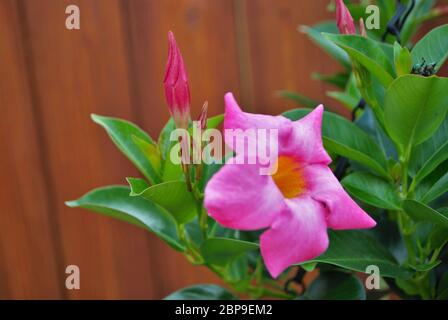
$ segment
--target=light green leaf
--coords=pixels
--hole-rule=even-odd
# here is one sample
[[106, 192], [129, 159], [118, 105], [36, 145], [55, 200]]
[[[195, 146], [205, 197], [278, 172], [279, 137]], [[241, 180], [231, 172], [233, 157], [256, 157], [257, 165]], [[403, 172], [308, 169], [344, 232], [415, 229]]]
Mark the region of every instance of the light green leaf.
[[224, 266], [242, 254], [252, 250], [257, 250], [259, 246], [255, 243], [233, 239], [225, 238], [210, 238], [205, 241], [200, 250], [203, 257], [207, 263], [219, 265]]
[[185, 181], [170, 181], [151, 186], [147, 185], [143, 179], [127, 178], [127, 180], [131, 188], [131, 192], [130, 195], [134, 197], [141, 197], [162, 207], [170, 213], [179, 224], [183, 224], [189, 222], [195, 218], [198, 206], [192, 193], [187, 189]]
[[129, 196], [130, 189], [124, 186], [108, 186], [110, 187], [99, 188], [92, 191], [77, 200], [65, 202], [68, 207], [79, 207], [98, 212], [145, 228], [149, 230], [165, 241], [175, 249], [181, 251], [185, 250], [179, 239], [177, 233], [176, 224], [174, 220], [168, 212], [162, 208], [143, 199]]
[[150, 136], [138, 127], [130, 122], [121, 119], [101, 116], [93, 114], [91, 115], [92, 120], [103, 127], [107, 132], [115, 144], [119, 149], [140, 171], [147, 179], [153, 183], [156, 183], [160, 181], [160, 176], [147, 157], [134, 142], [132, 137], [134, 136], [144, 141], [148, 144], [154, 144]]
[[321, 273], [309, 286], [306, 291], [306, 298], [314, 300], [366, 300], [366, 295], [362, 281], [354, 275], [335, 271], [327, 271]]
[[[383, 151], [374, 140], [365, 132], [353, 123], [338, 115], [326, 111], [324, 114], [322, 131], [324, 144], [327, 151], [331, 152], [358, 162], [370, 168], [380, 175], [389, 180], [389, 176], [386, 170], [387, 166], [387, 161]], [[286, 112], [282, 115], [294, 121], [300, 119], [309, 113], [310, 109], [295, 109]]]
[[237, 300], [238, 298], [231, 293], [225, 289], [219, 286], [212, 284], [202, 284], [184, 288], [175, 292], [164, 298], [164, 300]]
[[217, 128], [223, 121], [224, 119], [224, 115], [222, 114], [216, 116], [208, 118], [207, 121], [207, 129]]
[[448, 85], [448, 78], [430, 77], [425, 77], [414, 75], [405, 75], [396, 79], [387, 90], [385, 100], [385, 125], [392, 139], [400, 145], [404, 151], [427, 140], [438, 128], [444, 119], [448, 108], [448, 96], [446, 92]]
[[400, 200], [393, 185], [388, 182], [369, 173], [355, 172], [345, 177], [342, 181], [343, 186], [349, 191], [349, 193], [365, 203], [381, 208], [392, 210], [400, 210]]
[[408, 74], [411, 72], [413, 66], [411, 53], [409, 51], [406, 47], [401, 47], [399, 43], [395, 41], [394, 48], [394, 55], [395, 67], [397, 75], [399, 76], [403, 75]]
[[326, 95], [340, 102], [341, 103], [350, 110], [352, 110], [358, 105], [359, 101], [359, 97], [354, 96], [346, 92], [334, 91], [327, 91]]
[[437, 211], [422, 203], [415, 200], [405, 200], [403, 203], [403, 208], [408, 215], [415, 221], [420, 222], [429, 222], [433, 223], [437, 226], [448, 227], [448, 217]]
[[366, 268], [371, 265], [377, 265], [381, 271], [381, 276], [397, 278], [407, 278], [411, 275], [408, 270], [400, 266], [390, 252], [386, 249], [374, 238], [361, 231], [356, 230], [344, 231], [333, 231], [329, 230], [330, 244], [326, 252], [317, 258], [305, 262], [314, 262], [325, 263], [360, 272], [366, 272]]
[[324, 34], [325, 37], [346, 51], [352, 60], [354, 60], [358, 62], [376, 77], [381, 83], [386, 88], [392, 83], [394, 72], [389, 60], [388, 56], [380, 43], [371, 39], [356, 35], [346, 35]]
[[149, 143], [145, 140], [133, 135], [132, 138], [134, 142], [140, 150], [148, 159], [151, 164], [152, 168], [156, 171], [158, 177], [158, 181], [162, 181], [160, 179], [162, 168], [161, 156], [160, 151], [157, 144], [153, 143], [154, 142]]
[[444, 63], [448, 57], [448, 24], [433, 29], [420, 40], [414, 47], [412, 51], [412, 56], [414, 64], [421, 63], [423, 58], [428, 63], [436, 62], [437, 64], [436, 68], [439, 69]]

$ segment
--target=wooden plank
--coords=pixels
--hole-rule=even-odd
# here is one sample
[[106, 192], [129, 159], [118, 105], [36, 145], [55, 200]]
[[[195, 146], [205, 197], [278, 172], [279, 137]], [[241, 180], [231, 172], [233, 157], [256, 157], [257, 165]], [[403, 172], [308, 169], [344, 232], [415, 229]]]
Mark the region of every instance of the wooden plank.
[[93, 213], [67, 208], [63, 202], [78, 197], [92, 188], [110, 184], [125, 184], [124, 176], [138, 176], [135, 170], [112, 144], [102, 129], [89, 120], [90, 112], [136, 120], [135, 114], [131, 104], [128, 66], [124, 38], [121, 4], [118, 0], [76, 1], [81, 11], [81, 30], [69, 30], [65, 28], [65, 8], [74, 1], [61, 1], [44, 0], [40, 1], [21, 1], [24, 22], [27, 32], [27, 43], [31, 56], [32, 73], [37, 111], [42, 121], [41, 125], [49, 174], [49, 183], [61, 238], [64, 265], [75, 264], [81, 268], [81, 290], [68, 292], [69, 298], [154, 298], [156, 291], [151, 279], [151, 264], [147, 253], [149, 249], [147, 233], [129, 225]]
[[0, 168], [0, 179], [1, 183], [0, 202], [2, 206], [0, 214], [0, 299], [55, 299], [63, 297], [60, 288], [63, 284], [58, 277], [58, 240], [53, 227], [53, 214], [48, 195], [39, 134], [34, 113], [27, 74], [27, 67], [24, 49], [22, 45], [21, 22], [16, 2], [12, 0], [2, 0], [0, 4], [0, 44], [2, 77], [0, 77], [0, 143], [1, 147]]
[[340, 69], [321, 49], [316, 46], [304, 35], [297, 31], [298, 25], [312, 25], [323, 20], [334, 18], [326, 10], [328, 0], [303, 1], [289, 0], [280, 1], [260, 0], [253, 1], [243, 0], [236, 0], [243, 2], [247, 8], [246, 15], [249, 33], [250, 49], [250, 60], [252, 64], [253, 85], [255, 110], [258, 112], [276, 114], [297, 106], [293, 103], [286, 101], [275, 96], [276, 91], [285, 89], [300, 92], [321, 102], [328, 106], [337, 106], [332, 110], [348, 114], [344, 109], [325, 96], [325, 91], [331, 87], [311, 79], [312, 72], [318, 71], [325, 74], [333, 73]]
[[[233, 91], [237, 96], [239, 92], [239, 83], [238, 64], [234, 25], [233, 6], [231, 1], [176, 0], [163, 1], [151, 0], [136, 0], [125, 2], [123, 8], [127, 15], [131, 67], [132, 73], [133, 102], [138, 108], [139, 119], [142, 126], [155, 138], [169, 117], [166, 105], [162, 84], [167, 56], [167, 34], [170, 29], [174, 32], [188, 70], [192, 99], [192, 111], [193, 119], [198, 117], [204, 100], [209, 100], [209, 115], [215, 115], [223, 112], [223, 96], [228, 91]], [[177, 289], [193, 284], [219, 281], [211, 272], [202, 267], [194, 267], [181, 255], [172, 251], [159, 241], [153, 240], [151, 244], [151, 261], [159, 299]]]

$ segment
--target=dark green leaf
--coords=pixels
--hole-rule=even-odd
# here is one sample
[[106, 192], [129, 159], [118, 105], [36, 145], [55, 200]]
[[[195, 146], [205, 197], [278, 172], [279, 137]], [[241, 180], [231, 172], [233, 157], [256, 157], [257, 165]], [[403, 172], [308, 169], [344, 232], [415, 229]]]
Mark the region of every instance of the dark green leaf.
[[205, 241], [200, 250], [203, 257], [207, 263], [219, 265], [223, 266], [227, 264], [242, 254], [252, 250], [257, 250], [259, 246], [255, 243], [244, 241], [232, 239], [224, 238], [210, 238]]
[[99, 115], [92, 114], [92, 120], [103, 127], [107, 132], [115, 144], [119, 149], [142, 173], [147, 179], [153, 183], [156, 183], [160, 181], [160, 176], [147, 157], [135, 143], [132, 137], [134, 136], [144, 141], [148, 144], [154, 144], [150, 136], [137, 126], [127, 121], [115, 118], [99, 116]]
[[447, 192], [448, 192], [448, 172], [447, 172], [434, 184], [433, 184], [427, 192], [422, 196], [421, 201], [424, 203], [429, 203], [434, 200], [441, 196]]
[[142, 227], [146, 228], [154, 233], [177, 250], [183, 250], [183, 246], [180, 242], [177, 233], [175, 221], [167, 211], [162, 208], [143, 199], [129, 196], [130, 189], [123, 186], [111, 186], [93, 190], [77, 200], [65, 202], [68, 207], [79, 207], [98, 212]]
[[424, 204], [414, 200], [405, 200], [403, 203], [403, 207], [405, 211], [414, 221], [421, 222], [430, 222], [436, 225], [448, 228], [448, 218], [439, 212], [435, 210]]
[[201, 284], [185, 288], [175, 292], [164, 298], [164, 300], [237, 300], [238, 298], [231, 293], [225, 289], [216, 285], [212, 284]]
[[128, 178], [128, 181], [131, 188], [131, 192], [130, 195], [136, 197], [141, 197], [166, 209], [175, 219], [180, 224], [184, 224], [194, 219], [197, 212], [198, 206], [192, 193], [188, 191], [185, 181], [170, 181], [151, 186], [148, 186], [142, 179]]
[[366, 296], [364, 287], [362, 282], [355, 275], [334, 271], [329, 271], [325, 272], [322, 272], [310, 285], [306, 292], [307, 298], [314, 300], [365, 300]]
[[356, 172], [349, 175], [342, 180], [342, 184], [349, 192], [349, 193], [365, 203], [381, 208], [393, 210], [400, 210], [400, 200], [393, 185], [388, 182], [369, 173]]
[[329, 230], [330, 241], [330, 245], [326, 252], [317, 258], [307, 261], [307, 263], [312, 262], [326, 263], [348, 269], [365, 273], [368, 266], [375, 265], [380, 269], [381, 276], [397, 278], [406, 278], [410, 276], [410, 272], [399, 265], [393, 256], [374, 238], [361, 231], [354, 230], [346, 231], [333, 231]]

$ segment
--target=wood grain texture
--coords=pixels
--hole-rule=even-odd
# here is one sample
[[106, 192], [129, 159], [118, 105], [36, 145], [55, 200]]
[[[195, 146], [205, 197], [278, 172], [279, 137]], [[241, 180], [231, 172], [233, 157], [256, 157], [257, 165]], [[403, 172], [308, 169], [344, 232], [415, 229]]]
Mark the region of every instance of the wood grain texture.
[[[188, 70], [191, 88], [193, 118], [197, 117], [204, 101], [209, 100], [209, 115], [223, 113], [223, 94], [233, 91], [245, 110], [276, 114], [296, 105], [275, 97], [275, 90], [284, 89], [299, 91], [341, 111], [340, 107], [325, 96], [326, 85], [310, 79], [311, 72], [331, 73], [338, 70], [338, 66], [304, 36], [296, 31], [299, 24], [313, 24], [332, 16], [325, 11], [328, 0], [303, 1], [283, 0], [0, 0], [0, 114], [0, 298], [17, 299], [51, 298], [62, 299], [158, 299], [179, 288], [193, 284], [220, 281], [204, 267], [195, 267], [153, 235], [132, 226], [94, 213], [66, 207], [64, 201], [77, 198], [93, 188], [110, 184], [125, 184], [124, 177], [140, 175], [115, 147], [102, 129], [89, 120], [91, 113], [121, 117], [137, 123], [155, 138], [169, 117], [164, 98], [162, 83], [167, 55], [167, 31], [174, 31]], [[81, 272], [81, 291], [70, 291], [65, 288], [65, 267], [71, 264], [79, 265]], [[77, 4], [81, 11], [81, 30], [68, 31], [65, 27], [65, 7], [70, 4]]]

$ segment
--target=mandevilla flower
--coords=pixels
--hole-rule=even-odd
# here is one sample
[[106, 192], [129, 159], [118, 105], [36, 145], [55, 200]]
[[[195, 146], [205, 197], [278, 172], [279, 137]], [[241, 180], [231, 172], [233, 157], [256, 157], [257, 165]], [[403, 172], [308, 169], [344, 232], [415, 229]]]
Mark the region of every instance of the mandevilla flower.
[[350, 12], [344, 3], [343, 0], [336, 0], [336, 12], [337, 26], [341, 34], [356, 34], [356, 30], [353, 19], [350, 13]]
[[[209, 215], [225, 227], [242, 230], [268, 229], [260, 237], [261, 253], [268, 271], [275, 278], [289, 266], [317, 257], [325, 251], [329, 244], [327, 228], [338, 230], [370, 228], [376, 225], [375, 221], [354, 202], [344, 190], [328, 166], [331, 159], [322, 145], [321, 129], [323, 106], [319, 106], [304, 118], [294, 122], [282, 116], [272, 116], [244, 113], [239, 107], [232, 94], [228, 93], [225, 97], [225, 108], [224, 129], [278, 129], [278, 146], [277, 171], [272, 175], [260, 175], [259, 164], [227, 164], [213, 176], [206, 187], [204, 203]], [[246, 156], [236, 153], [236, 158]]]
[[169, 47], [168, 58], [164, 80], [164, 86], [166, 98], [171, 115], [175, 123], [177, 128], [187, 129], [190, 117], [190, 94], [187, 74], [184, 65], [183, 59], [172, 32], [170, 31], [168, 35], [169, 41]]

